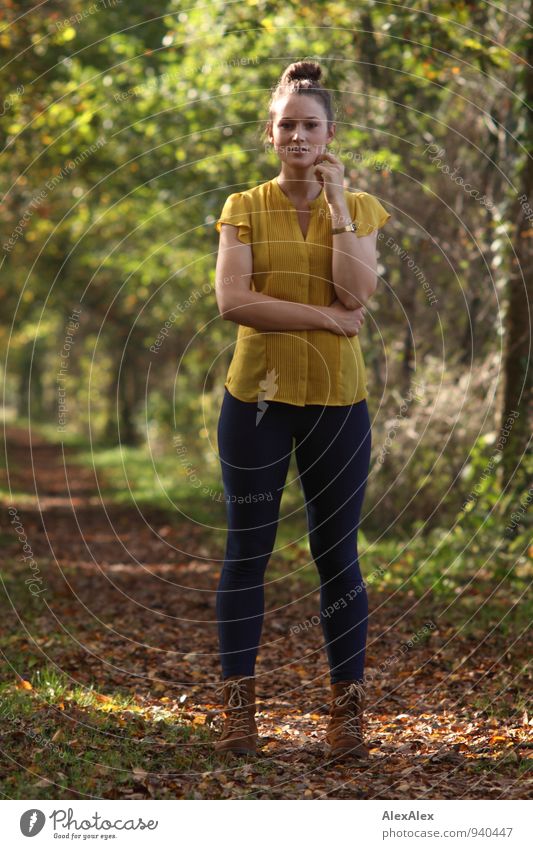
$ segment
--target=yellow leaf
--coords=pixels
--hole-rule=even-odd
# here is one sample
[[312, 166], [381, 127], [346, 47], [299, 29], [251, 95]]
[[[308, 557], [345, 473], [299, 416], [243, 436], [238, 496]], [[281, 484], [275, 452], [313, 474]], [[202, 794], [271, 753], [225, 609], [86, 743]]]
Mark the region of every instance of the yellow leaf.
[[100, 711], [105, 712], [110, 712], [119, 711], [121, 710], [121, 706], [113, 703], [112, 702], [110, 703], [106, 703], [102, 705], [99, 709]]
[[67, 27], [62, 31], [61, 35], [62, 37], [58, 41], [68, 42], [76, 37], [76, 30], [72, 27]]

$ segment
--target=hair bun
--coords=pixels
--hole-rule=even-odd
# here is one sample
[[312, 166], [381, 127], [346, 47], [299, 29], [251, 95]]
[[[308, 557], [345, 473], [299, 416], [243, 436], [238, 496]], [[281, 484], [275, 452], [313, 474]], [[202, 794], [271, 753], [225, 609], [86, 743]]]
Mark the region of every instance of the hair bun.
[[335, 120], [332, 98], [332, 92], [321, 83], [322, 67], [320, 63], [311, 59], [306, 59], [289, 64], [282, 73], [277, 83], [272, 90], [269, 105], [269, 117], [264, 133], [271, 132], [276, 108], [276, 103], [278, 99], [294, 95], [304, 95], [313, 97], [320, 102], [325, 113], [329, 127]]
[[322, 68], [318, 62], [304, 60], [293, 63], [287, 67], [283, 74], [280, 82], [283, 84], [296, 80], [311, 80], [318, 83], [322, 76]]

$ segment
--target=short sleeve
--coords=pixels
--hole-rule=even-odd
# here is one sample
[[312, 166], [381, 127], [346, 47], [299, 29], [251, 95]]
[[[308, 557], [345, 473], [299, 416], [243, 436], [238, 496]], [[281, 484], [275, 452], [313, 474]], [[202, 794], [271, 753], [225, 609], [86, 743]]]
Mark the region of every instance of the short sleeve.
[[220, 216], [215, 223], [216, 230], [220, 233], [222, 223], [227, 223], [238, 227], [238, 237], [241, 242], [248, 244], [252, 244], [252, 232], [250, 212], [247, 206], [247, 201], [243, 193], [238, 192], [229, 195], [226, 200], [222, 209]]
[[391, 218], [391, 214], [385, 209], [378, 199], [366, 192], [361, 192], [357, 193], [351, 193], [352, 199], [352, 209], [353, 219], [357, 225], [356, 235], [359, 237], [370, 235], [373, 231], [382, 226]]

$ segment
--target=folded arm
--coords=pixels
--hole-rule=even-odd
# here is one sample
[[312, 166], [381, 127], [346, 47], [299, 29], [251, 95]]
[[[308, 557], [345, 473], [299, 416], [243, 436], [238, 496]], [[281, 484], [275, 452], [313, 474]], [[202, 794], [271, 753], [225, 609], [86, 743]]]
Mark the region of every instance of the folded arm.
[[[354, 232], [347, 231], [332, 236], [332, 280], [337, 296], [347, 308], [355, 309], [365, 305], [376, 289], [377, 285], [377, 253], [376, 249], [378, 229], [366, 236], [359, 236]], [[353, 220], [345, 200], [330, 205], [330, 212], [332, 228], [348, 225]]]
[[264, 331], [303, 330], [328, 330], [337, 334], [356, 335], [363, 317], [360, 313], [356, 316], [351, 308], [347, 308], [337, 300], [330, 306], [313, 305], [280, 299], [250, 290], [250, 286], [253, 269], [253, 258], [251, 245], [240, 242], [237, 236], [237, 227], [230, 224], [221, 224], [219, 250], [217, 260], [215, 289], [218, 308], [223, 319], [232, 321]]

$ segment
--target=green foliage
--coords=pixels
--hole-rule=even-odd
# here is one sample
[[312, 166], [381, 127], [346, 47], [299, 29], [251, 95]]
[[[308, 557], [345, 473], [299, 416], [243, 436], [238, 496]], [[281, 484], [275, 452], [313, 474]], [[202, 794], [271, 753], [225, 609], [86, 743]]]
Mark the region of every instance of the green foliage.
[[[276, 156], [261, 141], [270, 90], [288, 61], [307, 56], [320, 57], [338, 109], [338, 133], [333, 149], [344, 162], [348, 185], [383, 197], [394, 215], [387, 236], [422, 268], [440, 299], [435, 311], [395, 250], [380, 248], [382, 279], [372, 307], [376, 320], [362, 336], [374, 399], [385, 389], [383, 419], [395, 411], [394, 389], [408, 387], [412, 365], [408, 327], [416, 328], [417, 366], [441, 383], [433, 365], [441, 355], [441, 328], [453, 328], [455, 345], [445, 356], [450, 381], [458, 380], [470, 355], [472, 297], [483, 300], [484, 318], [477, 328], [474, 369], [480, 370], [499, 344], [500, 319], [494, 289], [503, 292], [512, 257], [508, 235], [513, 198], [492, 218], [427, 157], [427, 145], [443, 146], [448, 164], [460, 163], [464, 178], [488, 185], [496, 199], [525, 158], [511, 140], [520, 114], [498, 96], [502, 82], [510, 92], [526, 84], [523, 69], [511, 58], [514, 45], [525, 47], [526, 31], [509, 30], [509, 16], [500, 8], [441, 1], [412, 8], [377, 4], [247, 2], [229, 5], [220, 1], [196, 7], [166, 0], [154, 18], [141, 0], [89, 7], [69, 0], [21, 16], [9, 1], [0, 27], [0, 42], [8, 59], [4, 72], [6, 96], [0, 122], [6, 153], [0, 160], [3, 242], [15, 242], [3, 253], [0, 331], [9, 409], [26, 416], [30, 394], [32, 421], [57, 421], [57, 370], [68, 314], [79, 305], [81, 316], [68, 369], [69, 431], [103, 444], [137, 445], [153, 433], [168, 444], [175, 432], [185, 433], [195, 451], [201, 451], [204, 410], [212, 433], [235, 338], [236, 326], [220, 320], [213, 289], [217, 242], [214, 223], [228, 193], [272, 177], [280, 167]], [[435, 505], [443, 488], [450, 485], [470, 441], [451, 450], [449, 469], [427, 478], [440, 446], [426, 446], [406, 471], [405, 485], [424, 494], [426, 504]], [[483, 100], [493, 76], [500, 110], [483, 119], [473, 105]], [[391, 491], [396, 470], [391, 459], [378, 480], [381, 493]], [[419, 502], [404, 514], [405, 534], [425, 513]], [[398, 510], [396, 494], [384, 496], [385, 517]], [[452, 498], [439, 511], [439, 519], [450, 521], [456, 509]], [[500, 125], [511, 131], [504, 147], [493, 127]], [[384, 338], [391, 381], [385, 387]], [[489, 256], [496, 279], [486, 273], [484, 256]], [[491, 525], [490, 493], [482, 494]], [[468, 140], [479, 132], [487, 133], [475, 146]], [[518, 494], [502, 493], [510, 505]]]

